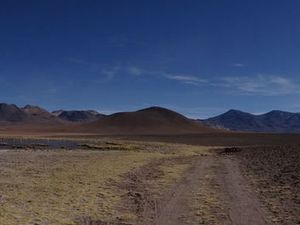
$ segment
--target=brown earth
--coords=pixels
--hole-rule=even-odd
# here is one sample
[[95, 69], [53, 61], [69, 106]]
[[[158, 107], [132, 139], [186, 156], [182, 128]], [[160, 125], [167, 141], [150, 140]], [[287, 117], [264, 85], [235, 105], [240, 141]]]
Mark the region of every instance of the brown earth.
[[193, 145], [204, 146], [264, 146], [266, 145], [271, 146], [278, 145], [276, 146], [291, 144], [300, 144], [300, 134], [282, 134], [260, 133], [249, 133], [227, 132], [217, 132], [211, 133], [207, 132], [209, 133], [196, 134], [154, 135], [134, 135], [118, 136], [114, 136], [125, 140], [148, 141], [155, 142], [176, 143]]
[[300, 149], [300, 145], [287, 145], [283, 146], [266, 146], [251, 148], [246, 148], [234, 155], [241, 161], [241, 170], [244, 176], [250, 181], [252, 185], [257, 191], [261, 201], [263, 204], [265, 209], [269, 211], [268, 217], [272, 224], [282, 224], [286, 225], [291, 224], [300, 224]]
[[[229, 148], [225, 150], [216, 150], [222, 154], [203, 154], [199, 156], [178, 158], [174, 159], [155, 161], [125, 176], [123, 186], [128, 192], [124, 197], [124, 208], [129, 209], [139, 216], [138, 224], [172, 225], [189, 224], [221, 224], [240, 225], [257, 224], [261, 225], [270, 224], [300, 224], [300, 187], [299, 146], [285, 145], [287, 146], [275, 146], [236, 148]], [[151, 184], [155, 183], [164, 173], [158, 168], [163, 165], [177, 165], [188, 162], [189, 166], [183, 175], [167, 189], [161, 191], [159, 197], [153, 193]]]
[[[159, 143], [136, 142], [108, 139], [99, 139], [94, 136], [87, 136], [91, 139], [83, 139], [84, 136], [77, 136], [95, 148], [91, 150], [55, 152], [39, 151], [35, 153], [24, 151], [1, 152], [3, 171], [2, 176], [6, 179], [0, 192], [0, 201], [12, 199], [7, 197], [11, 193], [18, 200], [21, 195], [14, 195], [15, 189], [6, 189], [10, 179], [17, 183], [21, 181], [23, 186], [28, 178], [35, 181], [34, 185], [28, 184], [27, 189], [36, 188], [39, 180], [46, 180], [54, 172], [48, 169], [53, 168], [57, 177], [47, 182], [55, 186], [55, 182], [63, 182], [58, 179], [64, 172], [73, 189], [62, 188], [65, 206], [58, 210], [67, 209], [70, 201], [65, 191], [70, 192], [79, 200], [83, 198], [84, 208], [77, 206], [77, 209], [84, 210], [85, 214], [80, 214], [77, 225], [118, 224], [180, 225], [213, 224], [237, 225], [250, 224], [300, 224], [300, 192], [299, 179], [300, 144], [284, 145], [283, 143], [297, 143], [297, 135], [239, 134], [232, 136], [225, 134], [197, 135], [173, 136], [173, 140], [177, 141], [176, 137], [180, 137], [183, 141], [196, 140], [198, 144], [205, 143], [205, 137], [210, 137], [210, 145], [220, 145], [225, 142], [235, 146], [240, 145], [240, 138], [253, 146], [218, 148]], [[29, 205], [33, 202], [38, 202], [36, 210], [39, 211], [41, 198], [35, 198], [31, 191], [27, 193], [20, 184], [20, 193], [26, 193], [30, 195], [29, 201], [27, 195], [23, 195]], [[39, 173], [31, 176], [33, 170], [26, 170], [25, 177], [22, 169], [15, 169], [22, 165], [31, 168], [38, 169]], [[123, 145], [118, 150], [100, 147], [101, 141], [107, 145]], [[79, 196], [74, 191], [76, 186], [79, 192], [83, 188], [89, 192], [89, 196], [82, 192]], [[48, 194], [44, 186], [39, 193], [47, 199]], [[130, 160], [109, 176], [110, 172], [115, 170], [125, 162], [126, 156]], [[87, 185], [81, 181], [92, 175]], [[67, 211], [69, 216], [77, 213], [72, 210]], [[13, 171], [20, 176], [8, 176]], [[95, 213], [94, 217], [89, 217], [91, 210]], [[93, 198], [97, 198], [97, 205], [93, 204]], [[276, 141], [282, 145], [270, 145]], [[65, 161], [59, 163], [63, 155]], [[28, 158], [28, 162], [24, 163], [24, 157]], [[104, 198], [108, 201], [102, 206]], [[35, 159], [30, 158], [34, 155], [39, 157]], [[53, 158], [49, 162], [49, 153]], [[111, 198], [117, 205], [111, 204]], [[54, 191], [47, 186], [47, 191]], [[57, 170], [58, 166], [65, 169]], [[89, 142], [94, 139], [93, 145]], [[101, 185], [97, 182], [102, 179]], [[41, 163], [37, 168], [36, 163]], [[77, 182], [73, 183], [74, 177]]]
[[[268, 224], [266, 213], [263, 208], [254, 189], [242, 175], [239, 169], [238, 161], [231, 157], [218, 157], [209, 154], [190, 158], [181, 158], [158, 161], [149, 164], [129, 174], [124, 178], [124, 183], [120, 186], [128, 190], [127, 195], [124, 196], [124, 208], [138, 215], [138, 224], [168, 225], [195, 224], [220, 224], [241, 225], [256, 224], [263, 225]], [[162, 175], [162, 171], [158, 169], [160, 165], [187, 163], [187, 160], [190, 165], [180, 180], [173, 184], [158, 197], [152, 193], [150, 184], [156, 181]]]

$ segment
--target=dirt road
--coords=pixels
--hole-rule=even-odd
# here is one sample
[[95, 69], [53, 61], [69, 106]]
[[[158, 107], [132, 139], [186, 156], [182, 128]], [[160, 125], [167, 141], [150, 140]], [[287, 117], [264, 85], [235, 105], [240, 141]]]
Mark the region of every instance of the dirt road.
[[[151, 197], [151, 187], [143, 189], [131, 186], [131, 190], [139, 194], [139, 201], [135, 201], [141, 206], [148, 206], [139, 210], [140, 224], [162, 225], [203, 224], [247, 225], [249, 224], [264, 225], [268, 224], [266, 217], [254, 190], [252, 188], [241, 174], [238, 163], [235, 159], [229, 156], [219, 156], [215, 154], [203, 156], [198, 156], [193, 159], [190, 167], [185, 172], [180, 180], [176, 182], [169, 188], [163, 192], [159, 198]], [[149, 184], [149, 179], [153, 179], [149, 176], [152, 170], [156, 170], [163, 163], [167, 164], [171, 162], [166, 160], [146, 168], [147, 174], [139, 176], [139, 184], [145, 183]], [[140, 198], [140, 196], [147, 196], [146, 198]]]
[[192, 167], [188, 170], [183, 178], [177, 183], [165, 194], [164, 198], [160, 200], [158, 207], [158, 212], [154, 221], [154, 225], [158, 225], [162, 224], [166, 225], [181, 224], [181, 220], [184, 216], [189, 214], [189, 206], [188, 208], [190, 193], [195, 193], [199, 187], [201, 179], [204, 177], [212, 162], [212, 158], [207, 156], [206, 160], [197, 160]]
[[230, 221], [225, 224], [240, 225], [250, 225], [248, 224], [264, 225], [268, 224], [265, 214], [257, 197], [254, 190], [252, 188], [247, 182], [240, 172], [238, 162], [234, 159], [229, 157], [225, 157], [220, 159], [221, 163], [222, 172], [218, 174], [220, 180], [222, 184], [223, 194], [227, 199], [227, 205], [229, 210], [228, 214]]

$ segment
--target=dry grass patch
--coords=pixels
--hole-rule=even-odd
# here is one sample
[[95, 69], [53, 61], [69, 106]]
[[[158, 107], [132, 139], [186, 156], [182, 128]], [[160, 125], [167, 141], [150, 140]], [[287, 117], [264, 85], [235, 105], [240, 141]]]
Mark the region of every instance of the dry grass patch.
[[135, 171], [144, 166], [153, 162], [170, 159], [170, 161], [157, 167], [161, 174], [146, 181], [147, 188], [151, 190], [152, 196], [158, 196], [183, 176], [189, 166], [189, 162], [176, 162], [171, 159], [178, 158], [186, 158], [202, 154], [209, 154], [208, 147], [196, 147], [192, 146], [158, 143], [148, 143], [114, 140], [105, 138], [90, 140], [81, 139], [80, 141], [86, 144], [87, 150], [68, 151], [64, 150], [54, 151], [46, 150], [42, 151], [38, 150], [0, 151], [0, 225], [36, 224], [71, 225], [85, 220], [113, 222], [120, 220], [132, 222], [137, 220], [136, 215], [129, 212], [119, 210], [125, 191], [112, 184], [120, 182], [129, 171]]
[[10, 151], [0, 153], [0, 197], [1, 202], [0, 211], [0, 219], [1, 225], [28, 224], [74, 224], [74, 220], [78, 217], [87, 216], [97, 219], [110, 221], [119, 214], [114, 210], [120, 199], [119, 191], [109, 186], [109, 180], [117, 180], [121, 174], [141, 166], [150, 161], [161, 157], [160, 153], [122, 152], [100, 152], [88, 151], [72, 152], [68, 151], [52, 152]]

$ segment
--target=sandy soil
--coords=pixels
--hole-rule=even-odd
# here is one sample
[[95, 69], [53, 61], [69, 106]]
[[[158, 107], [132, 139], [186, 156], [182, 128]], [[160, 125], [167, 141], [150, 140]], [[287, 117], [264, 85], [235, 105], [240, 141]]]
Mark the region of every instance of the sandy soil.
[[[242, 175], [239, 168], [238, 163], [233, 157], [210, 155], [204, 156], [197, 156], [190, 160], [192, 164], [179, 181], [173, 184], [169, 189], [164, 191], [158, 199], [151, 195], [151, 186], [147, 188], [141, 188], [145, 183], [149, 183], [149, 179], [153, 179], [153, 175], [158, 173], [156, 169], [159, 163], [171, 163], [167, 161], [160, 162], [142, 169], [135, 174], [139, 174], [139, 181], [129, 188], [131, 193], [135, 193], [135, 195], [130, 195], [131, 199], [131, 205], [126, 206], [133, 208], [136, 202], [139, 206], [135, 213], [139, 214], [139, 224], [168, 225], [195, 224], [215, 224], [242, 225], [255, 224], [264, 225], [268, 224], [264, 210], [259, 201], [255, 191], [248, 183]], [[203, 195], [208, 189], [215, 190], [208, 195]], [[218, 198], [208, 200], [212, 198], [211, 194], [218, 195]], [[209, 184], [205, 184], [206, 178], [211, 178]], [[193, 198], [197, 195], [202, 195], [202, 198]], [[195, 202], [200, 200], [205, 202]], [[148, 176], [152, 173], [152, 177]]]

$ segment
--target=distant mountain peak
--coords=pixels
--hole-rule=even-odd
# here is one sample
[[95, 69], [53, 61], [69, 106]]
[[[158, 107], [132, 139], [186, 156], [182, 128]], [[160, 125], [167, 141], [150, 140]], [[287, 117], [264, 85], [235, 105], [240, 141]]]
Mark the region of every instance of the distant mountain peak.
[[166, 108], [157, 106], [152, 106], [147, 108], [146, 108], [136, 111], [139, 112], [148, 112], [146, 111], [151, 112], [165, 112], [172, 113], [176, 113], [176, 112]]
[[25, 105], [22, 109], [27, 112], [32, 113], [46, 113], [50, 114], [47, 110], [42, 108], [38, 106], [32, 105]]
[[289, 112], [278, 110], [273, 110], [264, 114], [261, 115], [291, 115], [296, 113], [293, 113]]
[[26, 104], [28, 105], [25, 105], [22, 109], [27, 112], [30, 113], [45, 113], [50, 114], [47, 110], [42, 108], [38, 106], [32, 105]]
[[182, 115], [174, 111], [161, 107], [154, 106], [132, 112], [121, 112], [112, 114], [105, 117], [94, 122], [87, 124], [89, 130], [93, 130], [92, 129], [101, 131], [106, 133], [131, 134], [146, 134], [189, 133], [197, 133], [212, 132], [216, 132], [216, 130], [208, 127], [191, 119], [189, 119]]
[[23, 107], [25, 109], [37, 108], [41, 108], [38, 106], [28, 104]]
[[3, 108], [8, 107], [15, 108], [19, 108], [14, 104], [0, 103], [0, 107]]
[[151, 106], [146, 108], [144, 108], [137, 111], [155, 111], [166, 110], [170, 110], [163, 107], [155, 106]]
[[241, 111], [237, 110], [230, 110], [225, 113], [215, 117], [213, 117], [202, 121], [206, 124], [215, 127], [223, 127], [231, 130], [238, 131], [268, 132], [300, 132], [300, 113], [293, 113], [277, 110], [273, 110], [265, 114], [255, 115]]
[[71, 122], [84, 122], [93, 121], [105, 116], [106, 115], [101, 114], [94, 110], [56, 110], [58, 111], [53, 111], [52, 114], [63, 120], [65, 120]]
[[14, 104], [12, 104], [0, 103], [0, 121], [16, 122], [20, 122], [26, 120], [27, 118], [27, 114], [22, 110]]
[[233, 109], [231, 109], [226, 112], [223, 114], [250, 114], [250, 113], [239, 110]]

